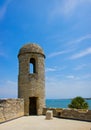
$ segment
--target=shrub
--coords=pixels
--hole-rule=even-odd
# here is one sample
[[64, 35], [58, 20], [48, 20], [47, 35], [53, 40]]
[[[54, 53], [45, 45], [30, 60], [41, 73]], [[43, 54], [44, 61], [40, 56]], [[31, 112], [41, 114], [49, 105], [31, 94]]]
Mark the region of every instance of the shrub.
[[83, 109], [88, 109], [88, 107], [89, 107], [87, 102], [86, 102], [84, 98], [80, 97], [76, 97], [74, 98], [73, 98], [71, 102], [68, 106], [70, 108]]

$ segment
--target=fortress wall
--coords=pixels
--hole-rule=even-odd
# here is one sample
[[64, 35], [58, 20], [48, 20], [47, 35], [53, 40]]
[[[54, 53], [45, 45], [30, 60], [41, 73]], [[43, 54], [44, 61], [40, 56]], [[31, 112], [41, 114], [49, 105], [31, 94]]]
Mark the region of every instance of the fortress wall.
[[82, 110], [78, 109], [80, 110], [74, 109], [68, 109], [54, 108], [44, 108], [43, 111], [43, 115], [45, 115], [47, 110], [52, 110], [53, 112], [53, 116], [56, 117], [63, 118], [68, 119], [66, 118], [71, 119], [80, 120], [87, 121], [91, 121], [91, 110]]
[[24, 115], [24, 100], [22, 99], [0, 99], [0, 123], [10, 120], [20, 117]]

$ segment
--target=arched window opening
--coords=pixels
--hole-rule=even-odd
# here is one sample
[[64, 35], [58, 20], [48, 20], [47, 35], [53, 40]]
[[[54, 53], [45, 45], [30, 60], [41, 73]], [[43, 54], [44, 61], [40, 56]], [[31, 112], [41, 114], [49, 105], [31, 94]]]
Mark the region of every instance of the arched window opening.
[[31, 74], [36, 73], [36, 69], [35, 60], [36, 59], [32, 58], [30, 60], [30, 72]]

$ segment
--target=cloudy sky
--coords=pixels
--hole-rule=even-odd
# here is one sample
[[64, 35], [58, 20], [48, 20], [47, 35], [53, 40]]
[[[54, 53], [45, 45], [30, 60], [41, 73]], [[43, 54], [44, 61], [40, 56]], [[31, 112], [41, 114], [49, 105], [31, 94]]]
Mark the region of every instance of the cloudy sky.
[[45, 63], [46, 90], [46, 98], [71, 98], [76, 96], [91, 97], [91, 0], [0, 0], [0, 98], [12, 98], [17, 97], [17, 88], [18, 64], [18, 60], [17, 56], [20, 48], [25, 44], [29, 42], [33, 42], [39, 44], [44, 50], [46, 56]]

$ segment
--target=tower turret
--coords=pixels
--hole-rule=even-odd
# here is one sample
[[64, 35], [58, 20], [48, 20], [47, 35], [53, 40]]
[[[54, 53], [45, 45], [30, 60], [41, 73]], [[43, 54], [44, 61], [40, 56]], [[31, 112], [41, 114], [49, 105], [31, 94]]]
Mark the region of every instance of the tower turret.
[[39, 45], [30, 43], [23, 46], [20, 50], [18, 55], [19, 63], [19, 67], [18, 84], [18, 97], [20, 98], [24, 98], [25, 105], [24, 103], [25, 116], [26, 115], [41, 115], [44, 107], [45, 107], [45, 72], [44, 61], [45, 57], [44, 53], [42, 49]]

